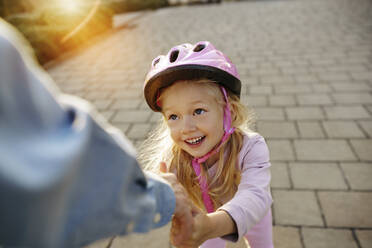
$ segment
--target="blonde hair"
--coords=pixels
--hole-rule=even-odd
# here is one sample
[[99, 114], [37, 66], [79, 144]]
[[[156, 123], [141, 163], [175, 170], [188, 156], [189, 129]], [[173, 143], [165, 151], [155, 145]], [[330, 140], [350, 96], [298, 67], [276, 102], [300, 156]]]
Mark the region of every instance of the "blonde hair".
[[[219, 204], [219, 197], [222, 196], [235, 194], [238, 185], [240, 181], [240, 172], [237, 166], [239, 153], [243, 144], [243, 134], [250, 131], [249, 127], [254, 121], [254, 114], [247, 109], [240, 101], [238, 97], [230, 92], [228, 92], [228, 98], [230, 106], [232, 118], [232, 126], [236, 128], [234, 132], [221, 148], [218, 154], [219, 158], [216, 172], [213, 178], [209, 178], [206, 167], [201, 165], [202, 171], [202, 175], [206, 177], [209, 185], [209, 194], [214, 204], [215, 209]], [[170, 137], [170, 132], [167, 126], [165, 118], [163, 119], [156, 129], [152, 131], [141, 147], [138, 159], [143, 165], [145, 170], [150, 170], [158, 172], [158, 166], [161, 161], [166, 161], [169, 171], [176, 173], [177, 178], [187, 191], [192, 201], [201, 209], [205, 209], [202, 199], [199, 184], [191, 163], [193, 157], [189, 154], [177, 146]], [[200, 79], [186, 82], [209, 88], [208, 91], [217, 99], [223, 109], [226, 103], [219, 87], [215, 82], [207, 79]]]

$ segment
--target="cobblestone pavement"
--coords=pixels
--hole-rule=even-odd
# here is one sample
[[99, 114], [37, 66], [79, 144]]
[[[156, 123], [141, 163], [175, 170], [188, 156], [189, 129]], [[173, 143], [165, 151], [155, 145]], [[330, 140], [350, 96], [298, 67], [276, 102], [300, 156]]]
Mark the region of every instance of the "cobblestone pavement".
[[[160, 117], [148, 110], [142, 96], [143, 79], [152, 59], [159, 54], [164, 53], [172, 46], [186, 42], [194, 43], [200, 40], [210, 40], [237, 64], [243, 82], [242, 101], [254, 108], [258, 116], [257, 129], [267, 140], [271, 152], [272, 168], [272, 184], [274, 223], [274, 238], [276, 248], [372, 248], [372, 24], [372, 0], [303, 0], [285, 1], [250, 1], [228, 2], [218, 5], [198, 5], [162, 9], [157, 11], [143, 13], [136, 18], [118, 27], [116, 31], [84, 50], [48, 69], [50, 73], [64, 92], [76, 94], [93, 102], [99, 111], [124, 132], [137, 146]], [[146, 235], [133, 235], [123, 238], [116, 237], [95, 243], [89, 247], [168, 247], [168, 226]]]

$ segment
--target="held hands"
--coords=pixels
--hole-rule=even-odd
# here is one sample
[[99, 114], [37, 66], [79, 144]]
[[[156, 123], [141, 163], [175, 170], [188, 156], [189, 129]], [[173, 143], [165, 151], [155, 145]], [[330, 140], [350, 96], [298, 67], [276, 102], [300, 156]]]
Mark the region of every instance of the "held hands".
[[160, 162], [160, 168], [161, 176], [169, 182], [174, 191], [176, 199], [176, 206], [173, 219], [172, 218], [171, 237], [171, 241], [174, 246], [181, 248], [196, 248], [209, 238], [209, 230], [213, 229], [211, 222], [209, 217], [193, 204], [189, 199], [187, 193], [185, 189], [179, 182], [174, 174], [167, 171], [166, 163]]
[[210, 233], [213, 228], [210, 219], [207, 214], [203, 213], [199, 210], [199, 212], [194, 215], [194, 220], [192, 230], [192, 234], [186, 239], [182, 240], [182, 242], [176, 243], [172, 237], [174, 236], [174, 233], [177, 233], [180, 227], [179, 223], [177, 222], [177, 218], [173, 219], [172, 223], [171, 236], [172, 244], [179, 248], [197, 248], [208, 239], [210, 238]]

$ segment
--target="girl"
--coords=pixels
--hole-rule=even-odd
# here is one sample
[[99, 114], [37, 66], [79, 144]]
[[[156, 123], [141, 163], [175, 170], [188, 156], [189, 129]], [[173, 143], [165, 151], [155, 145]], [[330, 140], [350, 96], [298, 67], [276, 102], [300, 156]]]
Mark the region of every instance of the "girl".
[[207, 213], [196, 218], [194, 235], [190, 239], [187, 245], [193, 246], [200, 245], [204, 248], [225, 248], [225, 240], [236, 241], [244, 235], [252, 248], [272, 248], [272, 220], [270, 207], [272, 203], [270, 188], [269, 153], [264, 139], [259, 135], [247, 129], [248, 119], [245, 108], [239, 101], [241, 84], [236, 68], [231, 61], [206, 40], [195, 45], [185, 44], [172, 48], [166, 56], [161, 55], [155, 59], [145, 81], [144, 90], [145, 98], [152, 111], [161, 112], [164, 118], [164, 124], [155, 131], [144, 144], [145, 148], [140, 156], [147, 169], [161, 161], [165, 161], [169, 170], [175, 174], [193, 202]]

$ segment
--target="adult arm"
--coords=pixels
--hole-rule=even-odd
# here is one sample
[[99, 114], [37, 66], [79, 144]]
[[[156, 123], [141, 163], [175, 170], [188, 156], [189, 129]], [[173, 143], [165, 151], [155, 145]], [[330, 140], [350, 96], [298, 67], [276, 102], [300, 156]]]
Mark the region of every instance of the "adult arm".
[[96, 113], [89, 103], [77, 98], [61, 94], [48, 76], [35, 62], [27, 52], [22, 38], [10, 26], [0, 19], [0, 202], [0, 246], [61, 247], [79, 247], [99, 239], [115, 235], [122, 235], [132, 231], [137, 232], [145, 232], [169, 222], [175, 207], [175, 198], [171, 187], [160, 178], [150, 174], [144, 175], [136, 162], [133, 148], [121, 133], [112, 127]]

